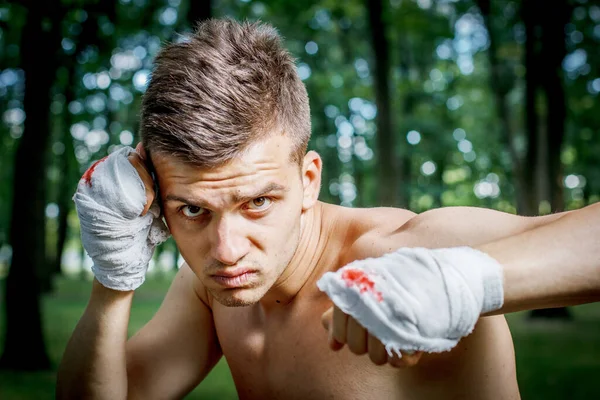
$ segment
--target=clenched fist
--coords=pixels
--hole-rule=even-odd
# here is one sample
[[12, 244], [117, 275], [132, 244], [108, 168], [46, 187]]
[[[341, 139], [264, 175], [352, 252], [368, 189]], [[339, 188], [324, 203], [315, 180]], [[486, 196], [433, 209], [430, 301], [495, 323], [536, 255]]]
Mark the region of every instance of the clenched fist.
[[148, 265], [156, 246], [168, 238], [169, 232], [162, 220], [159, 205], [153, 202], [155, 195], [153, 181], [144, 164], [143, 158], [130, 147], [124, 147], [92, 165], [80, 180], [74, 199], [80, 222], [82, 244], [93, 261], [92, 271], [99, 282], [106, 287], [123, 291], [134, 290], [143, 283]]
[[350, 351], [358, 355], [368, 354], [372, 362], [377, 365], [383, 365], [387, 363], [397, 368], [410, 367], [416, 365], [421, 358], [423, 352], [415, 352], [411, 353], [401, 352], [401, 356], [395, 353], [389, 354], [384, 345], [353, 318], [334, 306], [326, 311], [322, 317], [322, 324], [329, 333], [329, 345], [331, 349], [336, 351], [342, 348], [347, 344]]
[[403, 248], [381, 257], [355, 261], [334, 272], [327, 272], [317, 283], [318, 287], [327, 294], [336, 307], [323, 317], [329, 328], [331, 347], [335, 349], [345, 344], [356, 354], [364, 354], [368, 352], [374, 363], [379, 364], [389, 360], [393, 364], [405, 366], [417, 362], [421, 352], [437, 353], [452, 350], [461, 338], [471, 333], [480, 315], [500, 308], [503, 303], [503, 274], [501, 265], [494, 259], [486, 254], [468, 247], [456, 247], [443, 249]]

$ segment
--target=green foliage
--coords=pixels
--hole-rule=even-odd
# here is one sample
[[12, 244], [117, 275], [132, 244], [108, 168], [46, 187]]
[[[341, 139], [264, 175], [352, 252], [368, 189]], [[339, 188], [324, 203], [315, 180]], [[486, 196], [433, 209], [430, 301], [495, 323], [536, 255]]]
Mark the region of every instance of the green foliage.
[[[393, 0], [385, 4], [384, 21], [391, 48], [394, 117], [396, 121], [397, 154], [408, 156], [409, 181], [400, 183], [410, 199], [410, 207], [419, 212], [442, 205], [473, 205], [515, 210], [515, 185], [511, 157], [502, 137], [489, 83], [489, 67], [486, 54], [490, 41], [478, 8], [472, 1], [439, 1]], [[78, 177], [92, 161], [123, 144], [136, 143], [140, 99], [156, 53], [163, 42], [181, 39], [190, 29], [191, 23], [185, 17], [190, 0], [122, 0], [110, 2], [64, 0], [60, 4], [68, 11], [62, 23], [63, 36], [61, 66], [56, 77], [52, 106], [52, 157], [47, 171], [50, 203], [57, 203], [65, 187], [60, 184], [62, 178], [71, 182], [66, 191], [72, 191]], [[245, 19], [259, 19], [276, 25], [286, 39], [286, 45], [297, 58], [310, 95], [313, 114], [313, 138], [310, 146], [322, 154], [325, 164], [322, 199], [344, 205], [375, 205], [377, 155], [373, 81], [373, 59], [366, 16], [367, 2], [356, 0], [341, 2], [331, 0], [289, 1], [222, 0], [213, 2], [214, 15]], [[564, 64], [568, 114], [566, 138], [563, 154], [564, 177], [571, 175], [566, 192], [567, 208], [579, 207], [600, 196], [600, 175], [595, 159], [600, 147], [596, 101], [600, 82], [594, 72], [599, 61], [596, 49], [600, 34], [599, 6], [589, 3], [577, 3], [571, 23], [565, 28], [569, 55]], [[0, 58], [3, 74], [0, 96], [5, 124], [0, 129], [0, 244], [8, 242], [13, 154], [23, 129], [22, 104], [24, 78], [18, 68], [20, 32], [25, 20], [26, 8], [12, 3], [0, 7]], [[522, 155], [526, 145], [522, 116], [524, 77], [523, 56], [524, 30], [519, 1], [503, 0], [492, 4], [491, 25], [497, 37], [498, 54], [505, 67], [500, 85], [510, 99], [511, 124], [517, 134], [517, 147]], [[418, 132], [418, 142], [408, 143], [409, 132]], [[454, 171], [466, 171], [457, 181]]]

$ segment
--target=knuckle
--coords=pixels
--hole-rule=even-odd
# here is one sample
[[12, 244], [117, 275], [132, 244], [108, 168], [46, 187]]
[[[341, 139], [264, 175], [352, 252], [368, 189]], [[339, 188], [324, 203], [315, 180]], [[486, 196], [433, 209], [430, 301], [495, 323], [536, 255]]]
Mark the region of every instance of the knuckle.
[[405, 365], [409, 367], [415, 366], [418, 362], [417, 360], [413, 359], [409, 359], [405, 360]]
[[408, 355], [405, 357], [405, 361], [408, 365], [413, 366], [419, 363], [420, 360], [422, 355], [422, 352], [415, 352], [415, 353]]
[[349, 349], [355, 354], [357, 355], [361, 355], [366, 353], [366, 348], [356, 341], [352, 340], [354, 341], [349, 341], [348, 344]]
[[332, 332], [332, 336], [336, 341], [340, 343], [344, 343], [346, 342], [345, 337], [345, 335], [344, 335], [338, 330], [334, 328]]
[[346, 344], [348, 344], [348, 346], [349, 350], [353, 353], [357, 355], [358, 355], [362, 354], [360, 353], [359, 350], [355, 344], [351, 342], [350, 342]]
[[400, 358], [395, 355], [388, 360], [389, 364], [397, 368], [402, 368], [413, 367], [419, 363], [421, 357], [421, 353], [409, 354], [411, 355], [402, 353], [402, 357]]
[[406, 368], [406, 363], [403, 358], [398, 358], [397, 356], [393, 356], [388, 359], [388, 363], [392, 366], [396, 368]]
[[392, 361], [391, 360], [390, 365], [395, 368], [402, 369], [407, 368], [407, 365], [405, 363], [398, 361]]
[[373, 352], [369, 352], [369, 357], [371, 361], [375, 364], [379, 366], [386, 364], [387, 360], [387, 357], [381, 355]]

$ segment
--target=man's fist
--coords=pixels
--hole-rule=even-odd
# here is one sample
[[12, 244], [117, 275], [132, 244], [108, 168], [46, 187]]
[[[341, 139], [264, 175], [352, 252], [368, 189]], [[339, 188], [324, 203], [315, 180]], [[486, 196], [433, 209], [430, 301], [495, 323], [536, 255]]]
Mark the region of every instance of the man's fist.
[[124, 291], [134, 290], [143, 283], [148, 265], [152, 257], [155, 246], [167, 239], [169, 235], [168, 231], [162, 220], [159, 205], [153, 202], [155, 197], [154, 184], [144, 162], [143, 155], [136, 154], [132, 148], [127, 147], [117, 150], [88, 169], [79, 183], [74, 199], [80, 222], [82, 244], [93, 261], [92, 270], [98, 281], [107, 288]]
[[[370, 343], [376, 338], [382, 343], [389, 354], [424, 352], [434, 353], [452, 350], [461, 338], [471, 333], [481, 314], [501, 308], [503, 301], [503, 275], [501, 265], [488, 255], [468, 247], [458, 247], [445, 249], [403, 248], [381, 257], [355, 261], [334, 272], [327, 272], [317, 283], [318, 287], [327, 294], [336, 307], [330, 319], [332, 323], [331, 338], [341, 344], [346, 343], [353, 352], [360, 354], [367, 352], [378, 362], [382, 361], [381, 351], [374, 342], [372, 356]], [[374, 337], [370, 340], [367, 331]]]
[[411, 354], [402, 352], [400, 358], [396, 353], [389, 354], [382, 343], [374, 336], [370, 333], [352, 317], [342, 312], [339, 308], [334, 306], [326, 311], [322, 316], [322, 324], [329, 333], [329, 345], [331, 349], [337, 351], [347, 345], [351, 352], [358, 355], [368, 354], [371, 361], [377, 365], [383, 365], [388, 363], [395, 367], [401, 368], [414, 366], [418, 363], [422, 356], [422, 352], [415, 352]]

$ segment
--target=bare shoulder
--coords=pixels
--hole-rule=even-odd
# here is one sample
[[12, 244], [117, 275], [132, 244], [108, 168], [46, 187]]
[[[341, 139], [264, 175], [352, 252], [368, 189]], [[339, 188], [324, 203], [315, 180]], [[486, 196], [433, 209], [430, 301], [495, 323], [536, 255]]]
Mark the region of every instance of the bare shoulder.
[[[353, 240], [348, 248], [348, 262], [369, 257], [377, 257], [402, 247], [417, 247], [436, 248], [462, 246], [476, 247], [497, 240], [524, 232], [554, 221], [564, 215], [564, 213], [535, 217], [525, 217], [490, 209], [475, 207], [444, 207], [417, 214], [407, 210], [391, 208], [362, 209], [355, 219], [356, 230], [353, 236]], [[355, 209], [355, 214], [360, 209]]]
[[354, 260], [380, 256], [388, 252], [395, 250], [402, 246], [385, 239], [396, 236], [402, 230], [404, 225], [416, 215], [414, 212], [405, 209], [386, 207], [379, 208], [366, 208], [346, 209], [345, 216], [349, 221], [343, 263], [346, 264]]
[[482, 317], [470, 335], [462, 339], [452, 351], [445, 353], [426, 355], [414, 370], [415, 382], [428, 381], [430, 385], [416, 385], [415, 390], [422, 393], [416, 398], [433, 398], [431, 390], [443, 390], [446, 398], [475, 399], [479, 400], [492, 399], [514, 400], [520, 398], [516, 374], [514, 350], [511, 334], [505, 318], [502, 316]]
[[533, 217], [527, 217], [487, 208], [477, 207], [442, 207], [444, 208], [433, 209], [418, 215], [404, 226], [404, 230], [412, 240], [411, 247], [423, 247], [434, 248], [460, 246], [469, 246], [474, 247], [530, 230], [554, 221], [566, 214], [562, 213]]

